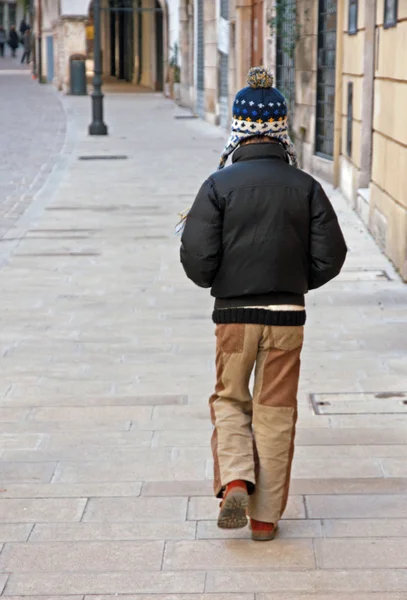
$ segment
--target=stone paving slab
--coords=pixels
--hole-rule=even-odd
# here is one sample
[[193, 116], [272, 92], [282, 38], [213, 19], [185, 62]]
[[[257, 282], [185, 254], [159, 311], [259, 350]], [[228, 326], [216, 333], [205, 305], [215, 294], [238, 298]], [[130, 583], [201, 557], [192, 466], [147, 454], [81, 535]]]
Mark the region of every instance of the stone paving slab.
[[[63, 579], [59, 573], [34, 573], [10, 575], [4, 595], [33, 595], [42, 596], [51, 595], [55, 596], [64, 595], [68, 589], [72, 595], [79, 594], [93, 595], [106, 594], [115, 596], [119, 594], [203, 594], [205, 585], [205, 572], [168, 572], [146, 571], [133, 573], [119, 572], [75, 573], [64, 573]], [[0, 574], [0, 590], [2, 580]]]
[[307, 513], [310, 518], [374, 518], [407, 518], [407, 496], [403, 495], [373, 495], [353, 496], [338, 495], [336, 496], [310, 496], [305, 499]]
[[206, 541], [198, 541], [168, 542], [166, 546], [163, 568], [169, 570], [190, 570], [221, 571], [227, 569], [231, 569], [243, 571], [257, 569], [273, 570], [278, 569], [315, 569], [315, 560], [312, 541], [306, 540], [280, 540], [278, 544], [254, 544], [249, 540], [231, 540], [228, 544], [229, 552], [224, 553], [224, 542], [216, 540]]
[[317, 564], [320, 569], [381, 569], [385, 568], [394, 569], [405, 569], [407, 565], [407, 539], [398, 538], [396, 539], [345, 539], [315, 540], [315, 549]]
[[0, 422], [11, 422], [23, 420], [28, 416], [29, 410], [22, 408], [0, 407]]
[[398, 537], [407, 538], [407, 520], [399, 518], [395, 519], [385, 518], [378, 518], [376, 519], [347, 519], [323, 520], [322, 523], [324, 537], [331, 538], [394, 538]]
[[0, 499], [0, 523], [20, 523], [75, 522], [80, 521], [87, 503], [87, 499]]
[[308, 496], [313, 495], [349, 495], [366, 494], [370, 495], [399, 494], [407, 494], [407, 480], [403, 478], [396, 479], [392, 478], [383, 478], [377, 479], [373, 478], [361, 479], [316, 479], [295, 479], [292, 481], [291, 492], [294, 495], [304, 495]]
[[[144, 595], [130, 596], [125, 596], [126, 600], [152, 600], [155, 598], [158, 600], [254, 600], [254, 594], [214, 594], [208, 595], [196, 594], [192, 595], [182, 594], [173, 595], [165, 594], [161, 594], [157, 596]], [[92, 596], [92, 600], [110, 600], [111, 596]], [[91, 600], [90, 596], [86, 596], [85, 600]]]
[[[196, 522], [188, 522], [164, 520], [160, 513], [155, 520], [142, 520], [134, 522], [105, 522], [101, 523], [87, 522], [72, 524], [36, 524], [30, 536], [30, 542], [90, 541], [113, 540], [123, 541], [130, 540], [194, 540], [196, 533]], [[1, 539], [1, 528], [0, 530], [0, 541]]]
[[44, 436], [37, 434], [0, 434], [0, 450], [11, 450], [15, 449], [22, 450], [31, 450], [29, 451], [37, 450], [40, 446], [43, 440]]
[[0, 543], [9, 542], [26, 542], [33, 528], [33, 525], [23, 524], [0, 524]]
[[[142, 396], [118, 397], [88, 397], [81, 399], [80, 404], [77, 396], [57, 396], [36, 396], [35, 403], [35, 407], [55, 407], [56, 405], [64, 407], [111, 406], [149, 406], [181, 404], [186, 404], [188, 400], [187, 396], [179, 395]], [[19, 392], [17, 387], [12, 385], [6, 397], [0, 399], [0, 407], [17, 406], [21, 407], [26, 406], [33, 407], [33, 400], [31, 397]], [[72, 372], [73, 367], [72, 364], [73, 360], [72, 358], [70, 367], [64, 365], [64, 372]], [[79, 361], [81, 367], [83, 366], [84, 360], [82, 356]], [[58, 357], [62, 360], [67, 360], [62, 358]], [[110, 365], [110, 368], [115, 368]]]
[[[345, 600], [349, 596], [344, 593], [324, 594], [320, 594], [315, 594], [276, 594], [257, 594], [257, 600]], [[352, 600], [380, 600], [380, 595], [375, 593], [371, 594], [352, 594]], [[404, 600], [404, 594], [390, 594], [386, 593], [385, 600]]]
[[113, 483], [65, 484], [56, 483], [46, 484], [7, 484], [0, 492], [0, 498], [26, 498], [30, 499], [49, 498], [83, 498], [106, 497], [111, 498], [132, 497], [136, 497], [140, 496], [142, 484], [137, 482], [121, 483]]
[[3, 571], [19, 573], [29, 572], [33, 573], [48, 572], [53, 573], [78, 572], [131, 571], [160, 570], [162, 561], [164, 546], [163, 542], [133, 542], [123, 541], [117, 542], [105, 541], [103, 542], [75, 542], [16, 544], [7, 544], [0, 556], [0, 567]]
[[169, 479], [176, 481], [194, 481], [205, 478], [205, 461], [203, 460], [193, 462], [167, 459], [159, 459], [155, 461], [144, 461], [136, 463], [130, 455], [127, 460], [106, 463], [102, 462], [61, 463], [55, 472], [54, 481], [62, 483], [109, 482], [114, 481], [121, 482], [144, 481], [157, 481]]
[[38, 482], [49, 483], [55, 471], [57, 464], [56, 462], [41, 462], [37, 463], [25, 462], [0, 462], [0, 480], [2, 484], [9, 483], [34, 483]]
[[113, 420], [120, 421], [130, 421], [134, 419], [147, 420], [151, 419], [152, 409], [149, 407], [140, 406], [134, 407], [121, 407], [123, 406], [105, 407], [50, 407], [33, 409], [30, 414], [29, 420], [42, 421], [76, 421], [97, 423], [110, 422]]
[[187, 513], [187, 498], [93, 498], [89, 500], [83, 522], [129, 522], [138, 521], [147, 522], [152, 520], [167, 521], [185, 521]]
[[379, 594], [379, 597], [392, 592], [407, 593], [407, 570], [402, 569], [354, 570], [344, 570], [286, 571], [280, 569], [269, 573], [255, 570], [242, 572], [232, 571], [216, 571], [207, 573], [206, 588], [206, 593], [242, 593], [269, 594], [272, 588], [274, 593], [321, 594], [325, 593], [351, 595], [362, 592]]

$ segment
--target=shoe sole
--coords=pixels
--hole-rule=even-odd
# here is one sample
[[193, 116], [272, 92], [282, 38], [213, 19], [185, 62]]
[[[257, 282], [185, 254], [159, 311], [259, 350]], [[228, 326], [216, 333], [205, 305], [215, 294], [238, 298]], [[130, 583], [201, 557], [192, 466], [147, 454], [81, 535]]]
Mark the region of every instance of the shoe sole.
[[223, 501], [218, 521], [218, 527], [221, 529], [240, 529], [246, 527], [248, 523], [247, 513], [248, 503], [248, 494], [243, 490], [232, 490]]
[[275, 539], [278, 529], [276, 526], [272, 532], [263, 531], [255, 532], [252, 529], [252, 535], [251, 537], [253, 541], [260, 542], [272, 541]]

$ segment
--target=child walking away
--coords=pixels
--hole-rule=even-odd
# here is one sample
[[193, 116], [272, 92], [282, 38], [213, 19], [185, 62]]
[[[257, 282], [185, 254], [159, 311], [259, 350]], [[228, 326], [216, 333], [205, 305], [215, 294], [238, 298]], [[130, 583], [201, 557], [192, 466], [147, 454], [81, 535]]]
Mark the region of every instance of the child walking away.
[[[335, 212], [320, 184], [309, 175], [297, 168], [297, 156], [288, 134], [287, 105], [283, 96], [273, 85], [273, 76], [261, 67], [249, 71], [248, 86], [238, 93], [234, 102], [232, 134], [222, 156], [219, 169], [204, 182], [192, 207], [185, 219], [181, 247], [181, 260], [188, 277], [198, 286], [211, 289], [215, 300], [213, 319], [216, 324], [216, 388], [210, 402], [213, 425], [214, 485], [216, 497], [222, 498], [218, 526], [227, 529], [246, 527], [249, 514], [253, 540], [271, 540], [287, 505], [297, 416], [297, 395], [304, 324], [306, 319], [304, 295], [310, 290], [320, 287], [338, 275], [345, 260], [347, 249]], [[253, 397], [249, 389], [250, 376], [255, 368]], [[224, 169], [227, 158], [233, 153], [233, 164]]]

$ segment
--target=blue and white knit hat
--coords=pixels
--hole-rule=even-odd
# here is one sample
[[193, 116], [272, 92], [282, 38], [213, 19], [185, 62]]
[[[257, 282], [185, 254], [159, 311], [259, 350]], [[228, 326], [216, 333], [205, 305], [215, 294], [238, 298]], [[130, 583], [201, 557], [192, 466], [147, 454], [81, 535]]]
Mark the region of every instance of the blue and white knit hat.
[[273, 87], [274, 79], [273, 74], [264, 67], [256, 67], [249, 70], [247, 81], [249, 85], [237, 93], [233, 106], [233, 113], [232, 132], [220, 160], [219, 169], [224, 167], [228, 158], [243, 140], [253, 137], [266, 136], [278, 140], [286, 149], [291, 164], [297, 168], [298, 164], [297, 153], [288, 133], [288, 110], [286, 101], [283, 95], [278, 89]]

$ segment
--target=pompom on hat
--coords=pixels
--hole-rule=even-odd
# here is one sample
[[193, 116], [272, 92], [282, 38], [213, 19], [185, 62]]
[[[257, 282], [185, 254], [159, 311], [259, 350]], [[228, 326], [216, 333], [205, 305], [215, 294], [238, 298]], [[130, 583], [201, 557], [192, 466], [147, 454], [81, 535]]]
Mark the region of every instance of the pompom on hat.
[[248, 85], [237, 93], [233, 106], [232, 132], [220, 160], [219, 169], [224, 167], [228, 158], [243, 140], [253, 137], [266, 136], [279, 141], [285, 148], [292, 165], [298, 167], [297, 153], [288, 133], [288, 110], [287, 103], [283, 95], [277, 88], [273, 87], [274, 79], [272, 72], [264, 67], [256, 67], [249, 70], [247, 81]]

